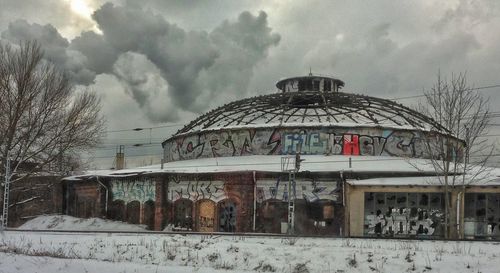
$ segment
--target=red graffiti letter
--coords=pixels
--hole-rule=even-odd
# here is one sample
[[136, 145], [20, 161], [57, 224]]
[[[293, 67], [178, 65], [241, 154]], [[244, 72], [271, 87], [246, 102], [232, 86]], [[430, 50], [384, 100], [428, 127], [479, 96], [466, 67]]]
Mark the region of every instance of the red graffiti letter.
[[344, 135], [343, 152], [344, 155], [359, 155], [359, 142], [358, 135]]

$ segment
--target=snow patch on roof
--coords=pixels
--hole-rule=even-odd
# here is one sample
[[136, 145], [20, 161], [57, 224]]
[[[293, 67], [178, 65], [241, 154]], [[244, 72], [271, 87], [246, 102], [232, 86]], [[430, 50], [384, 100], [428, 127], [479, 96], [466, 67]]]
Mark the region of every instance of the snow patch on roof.
[[[358, 186], [443, 186], [445, 183], [445, 176], [422, 176], [420, 177], [401, 177], [379, 178], [365, 179], [361, 180], [349, 179], [347, 181], [348, 184]], [[480, 179], [473, 179], [469, 174], [464, 177], [460, 175], [456, 177], [455, 186], [461, 186], [464, 184], [467, 186], [500, 186], [500, 178], [495, 175], [489, 175], [484, 177]], [[452, 185], [451, 176], [449, 176], [449, 185]]]
[[[119, 177], [143, 174], [172, 173], [213, 173], [254, 171], [263, 172], [282, 172], [282, 159], [285, 156], [275, 155], [253, 155], [250, 156], [207, 158], [169, 162], [162, 165], [154, 165], [131, 169], [90, 171], [81, 175], [65, 178], [65, 180], [76, 180], [87, 177], [96, 176]], [[398, 157], [382, 156], [355, 156], [333, 155], [329, 156], [323, 155], [302, 155], [303, 162], [301, 162], [300, 172], [344, 172], [367, 173], [380, 173], [384, 172], [401, 173], [430, 173], [434, 172], [433, 166], [424, 159], [411, 159]], [[295, 156], [289, 156], [290, 160], [289, 167], [293, 167]]]

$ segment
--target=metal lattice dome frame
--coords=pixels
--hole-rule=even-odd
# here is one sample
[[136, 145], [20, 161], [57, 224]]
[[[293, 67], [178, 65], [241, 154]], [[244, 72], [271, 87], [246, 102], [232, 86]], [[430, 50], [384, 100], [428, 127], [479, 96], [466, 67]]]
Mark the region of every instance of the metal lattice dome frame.
[[446, 134], [447, 130], [431, 118], [403, 105], [390, 100], [363, 95], [337, 92], [300, 91], [302, 92], [285, 92], [253, 97], [232, 102], [217, 108], [197, 118], [178, 131], [173, 137], [180, 135], [193, 133], [206, 130], [238, 127], [261, 126], [289, 126], [312, 125], [345, 126], [353, 125], [362, 126], [368, 126], [393, 127], [442, 132]]

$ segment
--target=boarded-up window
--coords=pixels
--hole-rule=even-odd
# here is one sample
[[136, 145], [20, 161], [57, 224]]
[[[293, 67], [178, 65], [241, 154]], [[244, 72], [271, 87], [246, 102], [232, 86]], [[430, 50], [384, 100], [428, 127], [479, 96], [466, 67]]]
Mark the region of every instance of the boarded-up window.
[[197, 231], [204, 232], [212, 232], [216, 231], [215, 226], [215, 202], [214, 202], [210, 200], [206, 199], [204, 200], [200, 200], [197, 204]]
[[332, 205], [325, 205], [323, 208], [323, 219], [326, 220], [330, 220], [334, 218], [334, 206]]

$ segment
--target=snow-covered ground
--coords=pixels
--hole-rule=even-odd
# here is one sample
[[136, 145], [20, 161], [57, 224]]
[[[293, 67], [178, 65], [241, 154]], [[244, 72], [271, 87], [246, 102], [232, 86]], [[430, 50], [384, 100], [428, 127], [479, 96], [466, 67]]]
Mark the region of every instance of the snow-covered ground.
[[20, 226], [19, 229], [49, 230], [77, 230], [100, 231], [146, 231], [146, 225], [135, 225], [122, 222], [106, 220], [99, 218], [90, 218], [86, 219], [63, 215], [43, 215], [45, 216], [40, 216], [33, 219]]
[[[168, 234], [106, 233], [89, 233], [77, 232], [69, 234], [61, 231], [47, 232], [25, 232], [10, 230], [0, 233], [0, 273], [33, 272], [44, 273], [61, 272], [108, 272], [112, 273], [138, 272], [142, 273], [173, 272], [284, 272], [302, 273], [311, 272], [330, 272], [334, 273], [347, 272], [436, 272], [473, 273], [500, 272], [500, 242], [455, 242], [363, 239], [299, 238], [286, 238], [247, 236], [193, 235], [188, 236]], [[95, 224], [93, 219], [86, 220], [56, 216], [46, 216], [40, 219], [33, 219], [22, 228], [37, 226], [41, 229], [59, 228], [80, 229], [85, 230], [86, 225], [95, 229], [109, 229], [113, 223]], [[121, 223], [114, 223], [114, 227], [123, 228], [131, 225]]]
[[293, 239], [229, 236], [229, 237], [193, 235], [189, 236], [148, 234], [144, 235], [130, 234], [104, 234], [26, 233], [15, 231], [5, 231], [0, 237], [0, 272], [124, 272], [324, 272], [484, 272], [500, 272], [500, 244], [491, 242], [421, 242], [397, 240], [349, 239]]

